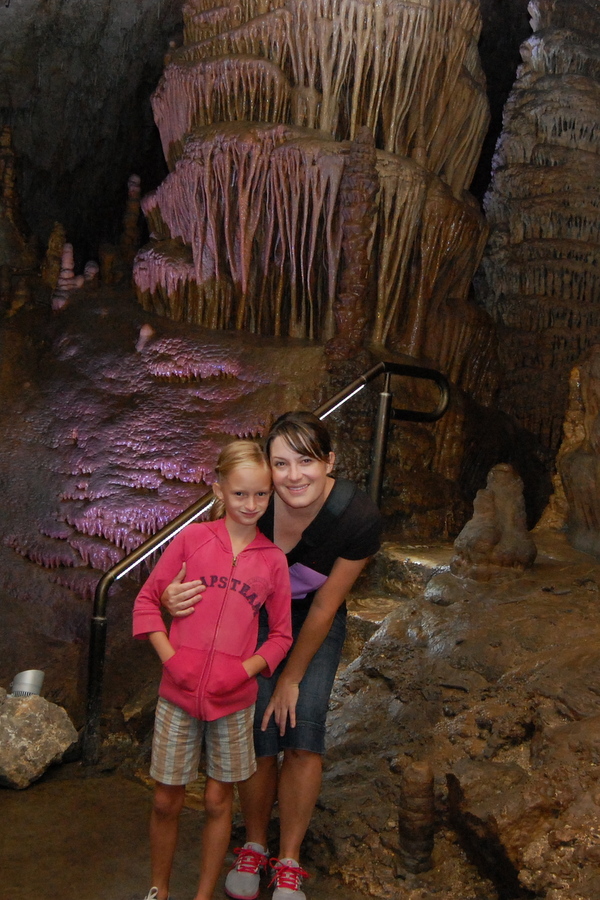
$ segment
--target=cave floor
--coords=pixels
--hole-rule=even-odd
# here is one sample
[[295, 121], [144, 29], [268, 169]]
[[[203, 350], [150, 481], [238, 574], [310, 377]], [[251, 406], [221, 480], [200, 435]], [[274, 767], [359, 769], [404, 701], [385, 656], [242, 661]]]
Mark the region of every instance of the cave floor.
[[[22, 792], [0, 788], [0, 899], [5, 900], [124, 900], [142, 900], [149, 887], [148, 823], [152, 794], [147, 786], [118, 773], [102, 774], [87, 772], [76, 762], [47, 771], [44, 777]], [[200, 810], [186, 807], [182, 813], [179, 841], [171, 887], [172, 900], [191, 898], [196, 891], [202, 814]], [[307, 886], [308, 900], [364, 900], [365, 895], [351, 892], [337, 880], [319, 875], [313, 876]], [[221, 885], [234, 856], [229, 855], [214, 898], [225, 897]], [[265, 878], [260, 900], [272, 896]]]

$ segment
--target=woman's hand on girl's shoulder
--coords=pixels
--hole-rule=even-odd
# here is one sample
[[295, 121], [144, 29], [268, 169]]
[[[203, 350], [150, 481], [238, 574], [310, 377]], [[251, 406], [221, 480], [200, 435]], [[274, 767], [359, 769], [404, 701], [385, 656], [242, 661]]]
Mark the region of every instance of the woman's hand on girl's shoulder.
[[296, 724], [296, 710], [299, 694], [299, 684], [287, 681], [281, 676], [278, 681], [270, 701], [265, 711], [261, 725], [261, 730], [266, 731], [272, 715], [282, 737], [284, 735], [289, 717], [289, 725], [293, 728]]
[[199, 580], [185, 582], [186, 568], [185, 561], [173, 581], [165, 588], [160, 598], [161, 605], [174, 617], [183, 617], [191, 615], [194, 611], [195, 604], [201, 599], [206, 586]]

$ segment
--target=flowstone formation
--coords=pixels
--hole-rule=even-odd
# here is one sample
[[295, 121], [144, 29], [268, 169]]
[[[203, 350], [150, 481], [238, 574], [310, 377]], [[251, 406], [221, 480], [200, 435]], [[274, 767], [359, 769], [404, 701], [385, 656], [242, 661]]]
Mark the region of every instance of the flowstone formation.
[[600, 260], [599, 203], [600, 151], [598, 116], [600, 97], [600, 5], [592, 0], [531, 0], [529, 7], [533, 36], [520, 48], [523, 62], [504, 113], [504, 128], [495, 153], [492, 184], [484, 205], [491, 231], [477, 288], [480, 300], [499, 325], [499, 352], [504, 371], [498, 402], [504, 410], [541, 439], [544, 446], [554, 452], [558, 447], [567, 400], [568, 373], [585, 349], [600, 340], [600, 312], [597, 268]]
[[488, 121], [487, 99], [477, 51], [480, 21], [478, 0], [389, 0], [375, 5], [369, 0], [264, 0], [215, 6], [208, 0], [190, 0], [184, 7], [184, 45], [168, 54], [164, 75], [153, 97], [153, 109], [171, 174], [142, 204], [151, 230], [151, 243], [136, 257], [134, 276], [141, 305], [161, 314], [215, 328], [237, 328], [258, 333], [310, 338], [328, 343], [332, 357], [352, 357], [365, 342], [373, 342], [416, 357], [428, 356], [465, 389], [488, 400], [493, 380], [492, 332], [487, 317], [468, 302], [469, 285], [486, 237], [484, 221], [473, 199], [467, 193]]
[[[85, 666], [93, 594], [102, 573], [209, 490], [215, 461], [223, 445], [237, 436], [260, 436], [272, 415], [290, 408], [317, 406], [326, 372], [322, 345], [234, 333], [215, 333], [148, 314], [140, 308], [129, 288], [88, 284], [67, 292], [68, 301], [53, 311], [48, 290], [44, 304], [28, 304], [1, 324], [0, 344], [0, 477], [3, 487], [3, 513], [0, 520], [0, 684], [8, 685], [16, 672], [37, 666], [46, 672], [47, 698], [66, 707], [78, 727], [82, 724], [86, 685]], [[106, 709], [123, 706], [132, 687], [155, 672], [152, 657], [131, 642], [131, 601], [148, 569], [139, 569], [113, 587], [109, 607]]]

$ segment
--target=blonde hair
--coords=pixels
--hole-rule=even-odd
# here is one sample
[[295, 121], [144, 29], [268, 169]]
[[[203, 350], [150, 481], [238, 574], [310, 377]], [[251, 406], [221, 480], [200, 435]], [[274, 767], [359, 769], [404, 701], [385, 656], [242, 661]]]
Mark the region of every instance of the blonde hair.
[[[270, 467], [266, 455], [258, 443], [248, 440], [236, 440], [225, 446], [219, 456], [215, 469], [219, 483], [228, 478], [234, 470], [240, 467], [254, 466], [265, 469], [270, 473]], [[220, 499], [216, 498], [210, 509], [210, 520], [222, 518], [225, 514], [225, 504]]]

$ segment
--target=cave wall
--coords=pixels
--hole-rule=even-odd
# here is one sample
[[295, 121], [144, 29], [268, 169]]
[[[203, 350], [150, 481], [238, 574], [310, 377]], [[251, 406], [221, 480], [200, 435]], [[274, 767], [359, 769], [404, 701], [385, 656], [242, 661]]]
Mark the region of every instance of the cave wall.
[[0, 7], [0, 125], [12, 125], [14, 148], [20, 161], [19, 184], [24, 217], [33, 233], [45, 244], [55, 221], [60, 221], [83, 258], [103, 240], [112, 239], [121, 219], [127, 193], [127, 178], [134, 170], [149, 184], [158, 183], [164, 174], [164, 164], [148, 101], [162, 68], [164, 53], [181, 20], [181, 0], [127, 0], [123, 2], [64, 2], [60, 0], [19, 0]]

